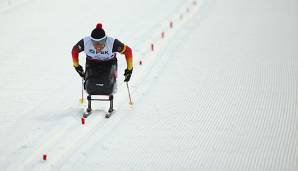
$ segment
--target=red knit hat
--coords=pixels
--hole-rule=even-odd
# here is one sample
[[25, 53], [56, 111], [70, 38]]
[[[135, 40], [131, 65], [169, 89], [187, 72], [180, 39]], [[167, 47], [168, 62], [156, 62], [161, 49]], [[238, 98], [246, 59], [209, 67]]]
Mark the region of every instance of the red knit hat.
[[106, 38], [106, 35], [104, 29], [102, 28], [102, 24], [100, 23], [99, 22], [96, 26], [95, 30], [94, 28], [93, 31], [91, 33], [91, 39], [97, 41], [99, 41]]

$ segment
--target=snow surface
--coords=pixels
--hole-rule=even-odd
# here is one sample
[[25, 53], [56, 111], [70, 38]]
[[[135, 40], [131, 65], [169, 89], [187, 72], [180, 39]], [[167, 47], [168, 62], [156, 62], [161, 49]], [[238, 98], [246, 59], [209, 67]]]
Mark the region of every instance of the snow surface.
[[[298, 170], [298, 49], [298, 0], [227, 0], [223, 1], [209, 0], [192, 1], [178, 0], [151, 1], [131, 0], [124, 1], [94, 0], [84, 1], [56, 0], [46, 1], [29, 0], [21, 5], [15, 5], [0, 11], [1, 30], [0, 65], [0, 103], [1, 107], [0, 118], [0, 170], [159, 170]], [[97, 22], [102, 22], [107, 33], [131, 46], [134, 52], [134, 74], [129, 83], [134, 103], [132, 107], [128, 105], [128, 95], [122, 76], [125, 65], [124, 56], [118, 55], [119, 65], [118, 91], [115, 98], [116, 113], [109, 119], [103, 118], [109, 104], [101, 102], [93, 103], [95, 111], [86, 121], [86, 125], [81, 125], [81, 116], [86, 105], [78, 104], [81, 93], [81, 80], [72, 67], [70, 50], [75, 43], [91, 32]], [[155, 43], [155, 52], [150, 52], [150, 43]], [[169, 21], [174, 21], [174, 29], [169, 28]], [[161, 31], [165, 31], [165, 40], [160, 38]], [[42, 160], [42, 154], [47, 154], [47, 161]], [[84, 54], [79, 60], [84, 64]], [[137, 64], [142, 59], [143, 65]]]

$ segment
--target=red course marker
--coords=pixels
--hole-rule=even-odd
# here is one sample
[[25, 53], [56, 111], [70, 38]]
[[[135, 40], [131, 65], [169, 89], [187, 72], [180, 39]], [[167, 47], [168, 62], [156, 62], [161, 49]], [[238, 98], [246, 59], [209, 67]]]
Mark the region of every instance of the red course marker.
[[86, 124], [85, 123], [85, 118], [83, 116], [81, 119], [82, 125]]
[[171, 20], [170, 24], [170, 28], [173, 28], [173, 22]]
[[47, 159], [47, 155], [45, 154], [43, 154], [43, 160], [46, 161]]

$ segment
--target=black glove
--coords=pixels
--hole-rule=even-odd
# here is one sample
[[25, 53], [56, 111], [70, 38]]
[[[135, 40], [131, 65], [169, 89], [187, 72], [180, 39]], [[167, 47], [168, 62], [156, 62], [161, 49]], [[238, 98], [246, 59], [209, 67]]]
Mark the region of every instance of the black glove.
[[84, 70], [83, 69], [81, 65], [77, 65], [79, 66], [75, 67], [75, 69], [82, 78], [86, 77], [85, 76]]
[[125, 70], [125, 74], [124, 72], [125, 80], [123, 81], [128, 82], [129, 81], [132, 74], [133, 69], [130, 70], [126, 69]]

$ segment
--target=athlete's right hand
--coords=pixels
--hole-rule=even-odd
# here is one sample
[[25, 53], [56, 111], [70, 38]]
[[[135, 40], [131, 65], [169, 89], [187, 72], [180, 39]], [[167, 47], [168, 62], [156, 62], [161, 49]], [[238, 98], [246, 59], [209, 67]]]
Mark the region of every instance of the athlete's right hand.
[[82, 66], [80, 65], [79, 65], [75, 67], [75, 69], [82, 78], [86, 77], [85, 76], [85, 73]]

